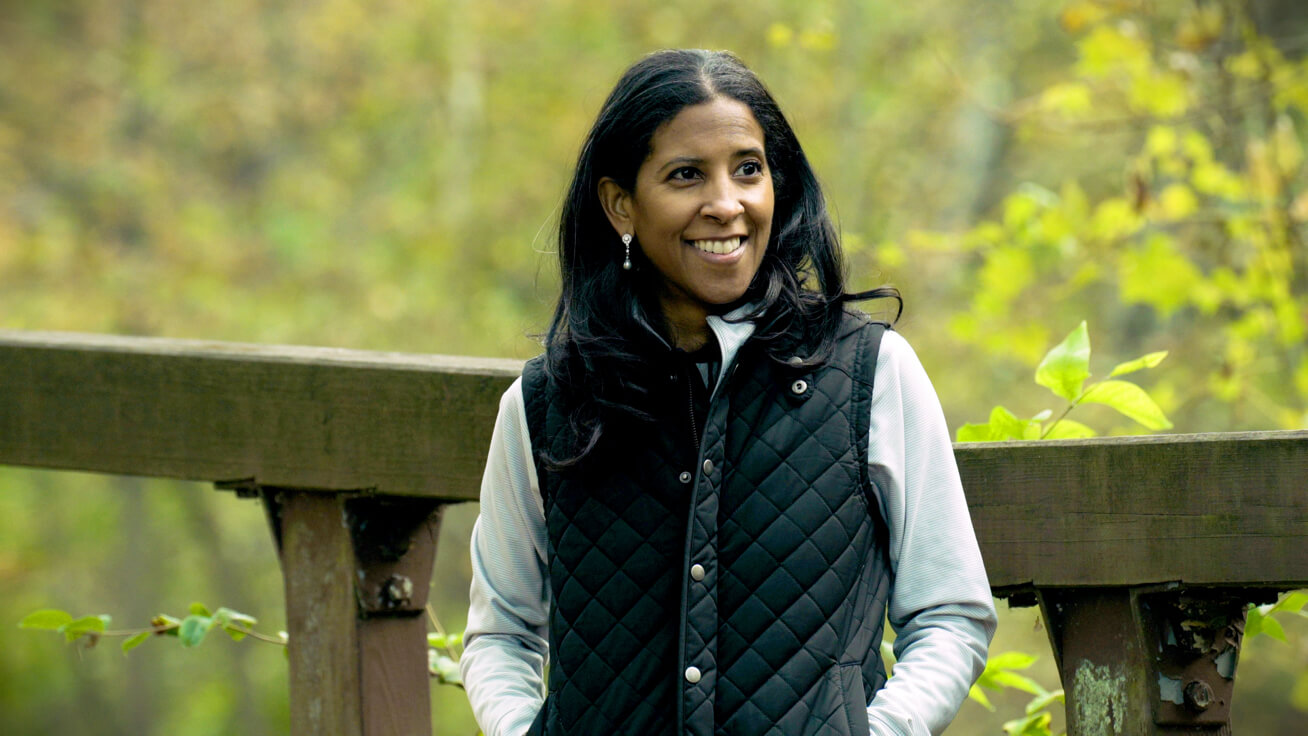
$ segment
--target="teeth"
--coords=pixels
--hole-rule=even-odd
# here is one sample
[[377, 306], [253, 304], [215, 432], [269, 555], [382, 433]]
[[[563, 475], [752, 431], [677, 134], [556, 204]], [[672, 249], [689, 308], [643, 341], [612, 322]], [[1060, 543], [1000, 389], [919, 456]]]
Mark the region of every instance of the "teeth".
[[696, 240], [691, 243], [698, 249], [705, 252], [715, 254], [729, 254], [741, 246], [741, 237], [734, 237], [729, 239], [717, 240]]

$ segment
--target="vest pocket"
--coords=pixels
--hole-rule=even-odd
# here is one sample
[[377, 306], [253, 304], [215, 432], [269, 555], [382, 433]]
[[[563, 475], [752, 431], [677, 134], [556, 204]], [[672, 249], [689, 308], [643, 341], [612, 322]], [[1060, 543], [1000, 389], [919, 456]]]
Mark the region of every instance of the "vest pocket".
[[861, 663], [845, 663], [838, 666], [841, 689], [843, 693], [847, 719], [850, 727], [850, 733], [856, 736], [870, 736], [870, 727], [867, 710], [868, 704], [865, 700]]

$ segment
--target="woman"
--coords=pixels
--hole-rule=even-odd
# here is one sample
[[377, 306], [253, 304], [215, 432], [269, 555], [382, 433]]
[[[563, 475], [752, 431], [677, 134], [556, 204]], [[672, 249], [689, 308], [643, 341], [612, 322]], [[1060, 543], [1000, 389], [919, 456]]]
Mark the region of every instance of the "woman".
[[[786, 119], [760, 81], [733, 56], [723, 52], [663, 51], [642, 59], [625, 73], [601, 110], [580, 155], [559, 228], [562, 291], [542, 356], [530, 362], [500, 403], [472, 545], [473, 581], [462, 673], [478, 721], [487, 734], [927, 734], [944, 729], [982, 669], [995, 615], [938, 401], [917, 359], [901, 337], [845, 307], [850, 299], [898, 295], [892, 290], [845, 295], [838, 242], [815, 177]], [[895, 676], [887, 681], [879, 655], [886, 612], [897, 631]]]

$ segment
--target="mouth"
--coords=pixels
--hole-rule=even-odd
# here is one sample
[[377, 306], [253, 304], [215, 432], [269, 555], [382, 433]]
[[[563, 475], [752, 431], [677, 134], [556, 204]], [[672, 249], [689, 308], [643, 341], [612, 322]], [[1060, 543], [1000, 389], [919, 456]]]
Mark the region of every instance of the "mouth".
[[703, 239], [687, 241], [691, 246], [704, 253], [716, 255], [726, 255], [731, 254], [742, 248], [747, 239], [741, 235], [728, 238], [720, 239]]

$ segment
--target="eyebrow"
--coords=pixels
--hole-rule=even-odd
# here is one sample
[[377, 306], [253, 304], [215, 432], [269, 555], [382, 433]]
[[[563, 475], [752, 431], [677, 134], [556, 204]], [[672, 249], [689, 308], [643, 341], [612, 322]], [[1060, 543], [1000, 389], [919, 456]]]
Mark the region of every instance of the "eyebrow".
[[[689, 165], [694, 166], [699, 166], [703, 164], [705, 159], [698, 157], [693, 157], [684, 156], [671, 159], [657, 170], [661, 174], [670, 168]], [[750, 156], [754, 156], [763, 159], [765, 155], [761, 149], [753, 147], [736, 150], [732, 155], [733, 158], [741, 158]]]

